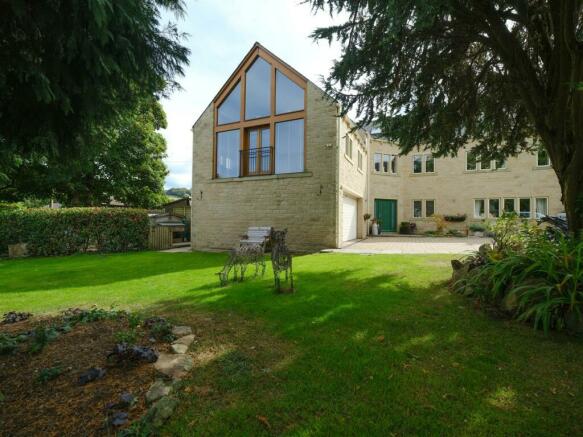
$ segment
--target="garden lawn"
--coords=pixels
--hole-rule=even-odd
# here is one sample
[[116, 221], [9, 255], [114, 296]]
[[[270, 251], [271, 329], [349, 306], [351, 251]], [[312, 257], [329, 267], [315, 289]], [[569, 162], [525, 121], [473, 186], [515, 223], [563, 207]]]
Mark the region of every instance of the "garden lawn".
[[314, 254], [293, 258], [297, 292], [291, 295], [274, 295], [270, 268], [265, 277], [219, 288], [217, 274], [226, 256], [222, 254], [145, 252], [136, 254], [90, 255], [0, 262], [0, 313], [16, 310], [38, 313], [53, 312], [74, 306], [100, 305], [136, 309], [147, 314], [165, 314], [176, 320], [200, 326], [198, 346], [194, 348], [198, 364], [182, 392], [183, 404], [164, 430], [166, 434], [239, 435], [276, 434], [303, 435], [583, 435], [583, 341], [560, 334], [543, 335], [520, 323], [492, 319], [465, 299], [449, 293], [445, 284], [450, 275], [450, 256]]

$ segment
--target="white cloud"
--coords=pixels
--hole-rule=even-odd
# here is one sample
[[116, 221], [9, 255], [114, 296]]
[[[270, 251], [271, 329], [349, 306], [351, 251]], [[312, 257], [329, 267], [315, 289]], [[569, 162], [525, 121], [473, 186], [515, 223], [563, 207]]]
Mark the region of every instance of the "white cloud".
[[[313, 15], [308, 5], [299, 4], [298, 0], [198, 0], [188, 2], [187, 17], [177, 23], [180, 30], [189, 34], [189, 40], [185, 43], [191, 51], [190, 64], [185, 71], [185, 76], [178, 79], [183, 89], [174, 93], [162, 103], [167, 114], [168, 128], [162, 132], [168, 143], [168, 157], [166, 161], [170, 171], [165, 186], [191, 186], [191, 160], [192, 146], [191, 127], [256, 40], [317, 84], [321, 82], [320, 77], [327, 74], [334, 60], [340, 53], [337, 45], [330, 46], [323, 42], [315, 43], [309, 36], [315, 28], [329, 25], [333, 22], [327, 14]], [[167, 16], [168, 20], [175, 21], [174, 16]]]

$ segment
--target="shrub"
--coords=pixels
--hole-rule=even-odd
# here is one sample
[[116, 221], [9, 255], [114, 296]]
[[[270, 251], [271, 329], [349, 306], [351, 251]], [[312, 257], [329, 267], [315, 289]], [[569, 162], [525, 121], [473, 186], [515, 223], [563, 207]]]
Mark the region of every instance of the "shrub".
[[456, 215], [444, 215], [444, 217], [445, 221], [452, 222], [462, 222], [466, 220], [467, 216], [466, 214], [458, 214]]
[[116, 332], [114, 336], [117, 343], [120, 343], [135, 344], [137, 339], [138, 335], [135, 329], [131, 329], [129, 330]]
[[61, 368], [57, 366], [58, 367], [43, 368], [39, 373], [36, 379], [38, 383], [44, 384], [49, 381], [55, 379], [62, 374], [62, 370]]
[[147, 211], [136, 209], [94, 208], [72, 208], [59, 209], [37, 208], [33, 209], [0, 209], [0, 253], [6, 253], [8, 244], [27, 243], [30, 255], [41, 256], [65, 255], [86, 251], [91, 248], [99, 252], [120, 252], [147, 248], [149, 225]]
[[415, 232], [416, 228], [416, 224], [412, 222], [401, 222], [399, 228], [399, 233], [402, 234], [412, 234]]
[[435, 224], [436, 226], [436, 232], [439, 234], [443, 234], [443, 232], [446, 226], [446, 220], [445, 220], [443, 215], [435, 214], [434, 215], [430, 217]]
[[482, 224], [478, 223], [473, 223], [469, 225], [469, 230], [473, 232], [482, 232], [486, 231], [486, 226]]
[[18, 345], [16, 339], [8, 334], [0, 333], [0, 355], [9, 354], [16, 350]]
[[532, 322], [535, 328], [542, 328], [546, 333], [551, 329], [561, 330], [566, 327], [579, 330], [583, 321], [583, 241], [564, 238], [554, 241], [546, 240], [535, 235], [519, 247], [508, 246], [503, 250], [493, 250], [487, 255], [485, 264], [472, 271], [463, 279], [463, 293], [503, 308], [519, 320]]
[[171, 342], [175, 340], [175, 336], [172, 332], [172, 325], [165, 320], [160, 320], [150, 325], [150, 334], [155, 338], [162, 341]]
[[522, 219], [515, 213], [504, 214], [496, 220], [488, 223], [487, 228], [493, 239], [494, 247], [501, 251], [509, 249], [516, 250], [524, 249], [528, 243], [534, 243], [539, 239], [544, 237], [544, 231], [535, 224], [531, 224], [526, 220]]
[[115, 319], [126, 313], [122, 311], [113, 309], [108, 310], [96, 307], [93, 307], [88, 310], [77, 308], [66, 310], [63, 314], [63, 319], [66, 324], [73, 325], [80, 323], [88, 323], [108, 319]]
[[56, 328], [51, 326], [47, 327], [42, 325], [38, 325], [34, 330], [31, 337], [31, 342], [29, 346], [29, 352], [34, 354], [40, 353], [48, 343], [56, 339], [59, 334]]

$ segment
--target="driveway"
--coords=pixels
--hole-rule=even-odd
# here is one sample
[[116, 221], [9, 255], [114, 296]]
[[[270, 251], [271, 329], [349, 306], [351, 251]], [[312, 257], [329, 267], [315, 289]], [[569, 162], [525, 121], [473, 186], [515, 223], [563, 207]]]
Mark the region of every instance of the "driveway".
[[352, 253], [365, 254], [465, 254], [478, 249], [480, 245], [491, 242], [489, 238], [469, 237], [418, 237], [392, 236], [390, 237], [373, 237], [353, 242], [348, 242], [340, 249], [333, 249], [323, 251], [325, 252]]

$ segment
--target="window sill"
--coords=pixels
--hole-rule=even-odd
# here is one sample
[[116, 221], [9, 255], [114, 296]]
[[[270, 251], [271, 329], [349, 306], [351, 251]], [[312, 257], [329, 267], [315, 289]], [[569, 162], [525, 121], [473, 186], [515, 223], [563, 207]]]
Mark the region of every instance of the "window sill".
[[413, 172], [408, 175], [414, 177], [423, 176], [436, 176], [439, 174], [436, 172], [431, 172], [413, 173]]
[[364, 174], [363, 170], [359, 168], [357, 168], [357, 171], [362, 174]]
[[552, 165], [542, 166], [538, 166], [538, 165], [534, 167], [533, 166], [533, 170], [547, 170], [552, 169]]
[[353, 159], [348, 155], [345, 152], [344, 154], [344, 158], [352, 165], [354, 165]]
[[299, 172], [295, 173], [286, 173], [269, 175], [257, 176], [236, 177], [230, 178], [216, 178], [210, 181], [212, 183], [223, 183], [236, 182], [255, 181], [268, 180], [281, 179], [294, 178], [309, 177], [313, 176], [313, 172]]
[[469, 174], [484, 174], [502, 172], [507, 172], [511, 171], [507, 168], [501, 168], [499, 169], [487, 169], [481, 170], [483, 169], [477, 170], [464, 170], [464, 173]]
[[399, 173], [391, 173], [379, 172], [373, 171], [372, 174], [375, 175], [381, 176], [398, 177], [399, 175]]

